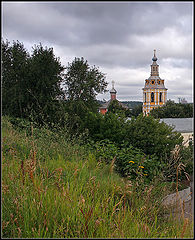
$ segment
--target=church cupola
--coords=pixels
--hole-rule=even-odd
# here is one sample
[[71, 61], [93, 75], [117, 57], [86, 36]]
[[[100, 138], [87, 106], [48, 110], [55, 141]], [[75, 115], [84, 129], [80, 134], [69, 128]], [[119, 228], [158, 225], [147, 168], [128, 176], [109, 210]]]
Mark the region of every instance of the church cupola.
[[117, 92], [114, 88], [114, 81], [112, 81], [112, 89], [110, 91], [110, 96], [111, 100], [116, 100], [116, 94]]
[[156, 54], [156, 50], [154, 50], [154, 57], [152, 59], [155, 63], [157, 60]]

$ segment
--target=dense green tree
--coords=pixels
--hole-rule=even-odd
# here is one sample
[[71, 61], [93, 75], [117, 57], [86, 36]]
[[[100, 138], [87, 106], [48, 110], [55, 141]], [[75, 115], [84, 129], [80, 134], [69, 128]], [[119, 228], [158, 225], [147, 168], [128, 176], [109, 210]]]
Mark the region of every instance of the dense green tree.
[[86, 117], [86, 125], [89, 132], [89, 137], [95, 141], [98, 141], [106, 139], [116, 143], [116, 144], [120, 145], [123, 141], [125, 134], [125, 117], [124, 115], [120, 115], [120, 116], [111, 112], [106, 113], [108, 114], [103, 115], [99, 113], [89, 113]]
[[82, 131], [86, 128], [85, 119], [86, 115], [90, 112], [97, 112], [99, 105], [96, 99], [97, 94], [106, 92], [107, 83], [105, 80], [105, 74], [101, 73], [98, 68], [94, 66], [90, 67], [87, 61], [82, 58], [75, 58], [73, 62], [68, 64], [66, 68], [65, 80], [66, 96], [67, 101], [66, 102], [67, 110], [69, 113], [69, 124], [74, 131]]
[[154, 109], [149, 113], [156, 118], [189, 118], [193, 117], [193, 106], [192, 104], [188, 104], [176, 103], [174, 101], [168, 100], [165, 105]]
[[30, 111], [33, 110], [37, 119], [36, 120], [40, 122], [43, 121], [49, 122], [51, 121], [55, 121], [56, 116], [55, 112], [64, 97], [64, 93], [62, 89], [61, 84], [63, 80], [64, 74], [64, 68], [61, 64], [59, 58], [55, 57], [53, 50], [53, 48], [49, 48], [45, 47], [45, 48], [41, 45], [35, 45], [32, 55], [29, 61], [30, 68], [28, 85], [26, 90], [29, 94], [28, 103], [28, 107]]
[[40, 123], [47, 122], [45, 123], [58, 122], [63, 118], [63, 107], [64, 103], [62, 101], [64, 94], [60, 85], [63, 80], [63, 74], [64, 68], [61, 64], [58, 58], [55, 57], [52, 48], [43, 48], [42, 45], [35, 45], [31, 56], [24, 47], [24, 45], [18, 41], [14, 41], [12, 46], [7, 40], [6, 42], [2, 40], [2, 109], [3, 115], [10, 115], [15, 117], [30, 118]]
[[66, 68], [65, 81], [66, 93], [66, 97], [68, 101], [82, 101], [89, 110], [96, 111], [97, 109], [97, 102], [96, 98], [97, 94], [106, 92], [107, 83], [105, 80], [105, 74], [101, 73], [98, 68], [94, 66], [90, 67], [87, 61], [82, 57], [83, 58], [75, 58], [73, 62], [68, 64]]
[[116, 113], [123, 114], [121, 113], [125, 114], [126, 117], [130, 117], [131, 116], [131, 112], [130, 109], [127, 109], [122, 106], [119, 102], [119, 101], [115, 99], [116, 100], [112, 100], [108, 108], [108, 112]]
[[131, 113], [131, 117], [132, 116], [136, 117], [143, 112], [142, 108], [144, 107], [140, 104], [136, 106], [132, 109]]
[[129, 107], [131, 109], [132, 109], [137, 106], [140, 105], [142, 106], [143, 103], [139, 101], [120, 101]]
[[13, 41], [13, 45], [10, 47], [10, 42], [2, 40], [2, 111], [3, 115], [10, 115], [18, 117], [23, 117], [25, 112], [26, 104], [26, 97], [27, 93], [26, 90], [26, 86], [28, 79], [28, 69], [29, 71], [28, 65], [29, 55], [23, 44], [18, 41]]

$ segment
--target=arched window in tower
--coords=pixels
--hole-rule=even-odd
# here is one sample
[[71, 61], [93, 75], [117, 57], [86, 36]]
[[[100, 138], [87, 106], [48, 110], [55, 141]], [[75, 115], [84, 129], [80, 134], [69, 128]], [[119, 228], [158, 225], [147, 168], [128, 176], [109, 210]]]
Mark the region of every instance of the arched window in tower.
[[146, 101], [146, 92], [145, 94], [145, 103]]
[[152, 91], [151, 96], [151, 102], [154, 102], [154, 93]]
[[159, 99], [160, 102], [162, 102], [162, 92], [160, 92]]

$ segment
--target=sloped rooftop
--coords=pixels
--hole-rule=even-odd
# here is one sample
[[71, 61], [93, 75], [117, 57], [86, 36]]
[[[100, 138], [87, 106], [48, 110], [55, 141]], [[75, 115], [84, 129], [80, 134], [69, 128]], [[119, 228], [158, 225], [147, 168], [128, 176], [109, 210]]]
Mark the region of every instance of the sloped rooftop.
[[[107, 102], [102, 104], [99, 108], [99, 109], [103, 109], [108, 108], [112, 101], [113, 100], [111, 100], [107, 101]], [[128, 109], [128, 107], [127, 106], [116, 99], [116, 100], [119, 104], [121, 106], [126, 109]]]
[[[191, 118], [164, 118], [159, 120], [161, 121], [159, 122], [164, 122], [168, 125], [174, 127], [174, 131], [175, 130], [182, 133], [192, 133], [193, 131], [193, 126], [194, 128], [193, 121], [195, 119]], [[131, 120], [130, 116], [128, 119], [127, 117], [127, 120]]]
[[193, 132], [193, 118], [164, 118], [159, 120], [161, 121], [159, 122], [164, 122], [168, 125], [174, 127], [174, 131], [175, 130], [179, 132], [184, 133]]

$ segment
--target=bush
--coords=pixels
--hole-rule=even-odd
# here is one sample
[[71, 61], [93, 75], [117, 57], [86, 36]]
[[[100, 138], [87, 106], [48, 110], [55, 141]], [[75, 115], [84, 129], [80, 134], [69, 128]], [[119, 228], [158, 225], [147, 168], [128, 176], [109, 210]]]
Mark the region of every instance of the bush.
[[182, 144], [183, 138], [179, 132], [173, 131], [173, 128], [165, 124], [164, 122], [160, 123], [159, 120], [155, 119], [151, 116], [143, 116], [141, 113], [136, 119], [132, 117], [131, 121], [128, 121], [128, 126], [126, 126], [126, 130], [125, 141], [126, 142], [132, 145], [137, 148], [141, 149], [146, 155], [151, 155], [155, 154], [159, 159], [161, 161], [165, 161], [165, 158], [170, 156], [171, 152], [175, 147], [176, 145], [180, 145]]
[[[193, 146], [191, 143], [188, 147], [182, 146], [180, 149], [180, 155], [181, 161], [185, 166], [185, 172], [191, 176], [193, 175], [193, 154], [194, 156], [193, 151]], [[185, 179], [186, 177], [186, 176], [184, 172], [183, 171], [182, 178]]]
[[96, 158], [109, 164], [114, 165], [114, 168], [121, 176], [131, 178], [129, 179], [134, 180], [141, 177], [145, 182], [149, 182], [156, 176], [161, 172], [164, 165], [162, 162], [161, 164], [156, 155], [150, 156], [146, 155], [139, 149], [135, 148], [132, 146], [121, 145], [121, 147], [117, 147], [114, 143], [108, 140], [104, 140], [104, 141], [97, 142], [95, 145], [95, 152]]

